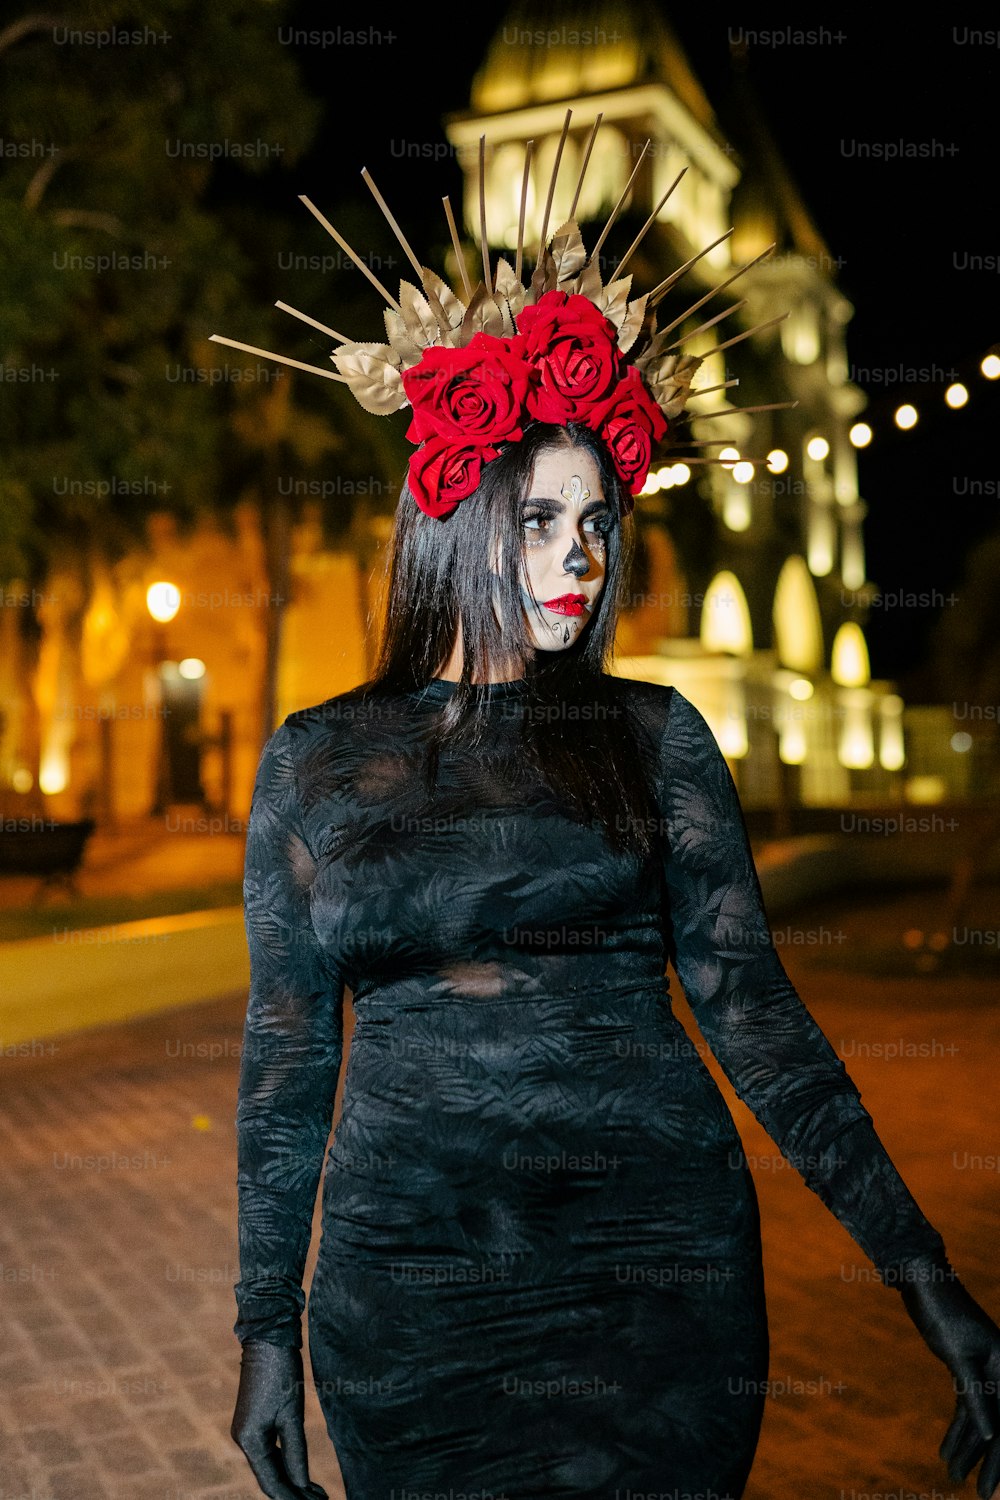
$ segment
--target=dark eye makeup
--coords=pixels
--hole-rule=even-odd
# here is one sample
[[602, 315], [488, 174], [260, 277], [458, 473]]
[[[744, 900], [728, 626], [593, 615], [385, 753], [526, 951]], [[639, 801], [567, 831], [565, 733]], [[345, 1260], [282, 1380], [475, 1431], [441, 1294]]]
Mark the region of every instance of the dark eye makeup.
[[[522, 524], [532, 521], [548, 522], [556, 519], [561, 513], [560, 509], [550, 502], [542, 500], [533, 500], [524, 503], [521, 513]], [[593, 524], [598, 535], [606, 537], [613, 527], [614, 519], [610, 507], [605, 506], [584, 516], [584, 525]]]

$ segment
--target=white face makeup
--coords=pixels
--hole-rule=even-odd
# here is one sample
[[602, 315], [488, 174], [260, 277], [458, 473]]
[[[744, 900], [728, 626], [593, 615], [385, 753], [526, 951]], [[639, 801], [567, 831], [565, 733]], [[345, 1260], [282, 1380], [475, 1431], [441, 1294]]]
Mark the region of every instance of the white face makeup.
[[528, 628], [537, 649], [547, 651], [566, 650], [583, 633], [605, 582], [608, 531], [616, 520], [605, 497], [596, 461], [587, 450], [574, 446], [560, 446], [544, 450], [537, 458], [526, 499], [521, 503], [524, 578], [521, 592]]

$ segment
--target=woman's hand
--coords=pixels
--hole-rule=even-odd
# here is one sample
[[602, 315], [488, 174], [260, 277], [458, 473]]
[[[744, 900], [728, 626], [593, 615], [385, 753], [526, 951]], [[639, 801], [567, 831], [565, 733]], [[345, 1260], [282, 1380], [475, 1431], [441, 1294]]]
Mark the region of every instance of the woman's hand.
[[939, 1450], [952, 1482], [962, 1482], [982, 1457], [983, 1461], [976, 1484], [979, 1500], [991, 1500], [1000, 1493], [1000, 1329], [964, 1287], [949, 1264], [913, 1268], [913, 1278], [902, 1281], [900, 1288], [906, 1310], [931, 1351], [950, 1368], [957, 1396], [956, 1410]]
[[328, 1500], [327, 1491], [309, 1480], [304, 1422], [304, 1382], [301, 1350], [248, 1340], [242, 1346], [241, 1374], [237, 1400], [230, 1431], [233, 1439], [245, 1455], [263, 1493], [272, 1500]]

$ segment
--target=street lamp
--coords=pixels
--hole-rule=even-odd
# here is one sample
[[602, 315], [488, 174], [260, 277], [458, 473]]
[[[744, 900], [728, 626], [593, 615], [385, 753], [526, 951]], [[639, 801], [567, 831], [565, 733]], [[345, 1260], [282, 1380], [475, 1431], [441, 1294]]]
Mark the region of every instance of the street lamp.
[[154, 623], [151, 666], [156, 678], [158, 693], [158, 717], [160, 725], [156, 748], [156, 768], [153, 813], [159, 815], [165, 810], [169, 796], [169, 768], [167, 751], [162, 668], [162, 660], [166, 653], [166, 625], [177, 615], [181, 600], [180, 590], [170, 581], [158, 580], [148, 586], [146, 593], [147, 609]]

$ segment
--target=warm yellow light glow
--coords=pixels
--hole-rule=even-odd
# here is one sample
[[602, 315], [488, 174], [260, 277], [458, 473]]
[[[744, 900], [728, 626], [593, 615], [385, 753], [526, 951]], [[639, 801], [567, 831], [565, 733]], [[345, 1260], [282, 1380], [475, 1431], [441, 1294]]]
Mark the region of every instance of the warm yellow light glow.
[[841, 733], [840, 744], [837, 748], [837, 758], [841, 764], [854, 771], [862, 771], [876, 759], [876, 748], [871, 737], [871, 724], [853, 724]]
[[730, 713], [725, 717], [716, 736], [718, 744], [724, 755], [731, 759], [738, 759], [746, 756], [749, 746], [744, 711], [738, 714]]
[[867, 423], [859, 422], [851, 426], [849, 437], [852, 445], [858, 448], [866, 447], [871, 443], [873, 434], [871, 428]]
[[767, 458], [767, 465], [769, 470], [774, 474], [781, 474], [787, 469], [789, 461], [787, 453], [783, 450], [777, 448], [770, 451]]
[[926, 804], [940, 802], [945, 799], [947, 789], [944, 779], [936, 775], [927, 774], [910, 777], [906, 782], [905, 793], [909, 802]]
[[867, 646], [861, 626], [856, 622], [845, 622], [838, 630], [834, 639], [831, 660], [831, 676], [836, 683], [845, 687], [862, 687], [870, 682], [870, 667]]
[[691, 471], [688, 465], [682, 462], [674, 464], [672, 469], [674, 485], [681, 485], [689, 482], [691, 475]]
[[724, 570], [715, 575], [706, 592], [702, 610], [700, 637], [703, 645], [708, 651], [727, 651], [739, 655], [749, 655], [753, 650], [752, 630], [749, 610], [744, 592], [737, 578], [732, 572]]
[[158, 622], [165, 623], [174, 618], [180, 606], [180, 592], [174, 584], [164, 581], [159, 581], [150, 585], [146, 594], [147, 607], [152, 618]]
[[725, 447], [720, 451], [719, 458], [724, 468], [731, 468], [739, 461], [740, 457], [739, 451], [734, 447]]
[[841, 533], [841, 574], [843, 586], [851, 590], [859, 590], [865, 582], [866, 567], [865, 563], [863, 539], [859, 522], [853, 518], [844, 522]]
[[810, 459], [817, 461], [822, 461], [829, 455], [830, 449], [828, 441], [823, 436], [814, 436], [808, 441], [806, 450]]
[[782, 326], [781, 339], [783, 349], [788, 358], [802, 365], [812, 364], [819, 356], [821, 348], [821, 335], [816, 307], [805, 301], [800, 301], [790, 312]]
[[807, 745], [804, 721], [799, 717], [789, 717], [779, 724], [779, 744], [778, 749], [779, 757], [784, 764], [799, 765], [805, 763], [807, 752]]
[[776, 584], [772, 612], [775, 643], [781, 665], [799, 673], [819, 671], [823, 664], [823, 644], [822, 623], [814, 585], [804, 558], [792, 553], [783, 565]]
[[21, 766], [15, 769], [11, 779], [12, 785], [14, 790], [19, 793], [25, 793], [30, 790], [33, 784], [33, 778], [30, 771], [27, 767]]
[[846, 769], [864, 769], [873, 764], [875, 756], [870, 694], [865, 690], [848, 690], [841, 695], [841, 705], [843, 716], [837, 749], [838, 760]]
[[905, 762], [905, 751], [902, 720], [903, 699], [897, 694], [886, 694], [879, 704], [880, 718], [879, 741], [879, 763], [884, 769], [892, 771], [901, 769]]
[[986, 378], [992, 380], [1000, 378], [1000, 357], [995, 354], [991, 354], [984, 357], [980, 365], [981, 372]]
[[729, 676], [720, 684], [722, 691], [721, 713], [717, 707], [705, 716], [724, 755], [731, 759], [739, 759], [746, 756], [749, 748], [746, 702], [743, 680], [739, 677]]
[[796, 678], [788, 685], [788, 694], [797, 701], [806, 701], [813, 696], [814, 690], [813, 684], [806, 678]]
[[829, 509], [822, 505], [811, 505], [807, 526], [808, 565], [812, 574], [817, 577], [826, 577], [833, 569], [836, 530]]
[[959, 409], [967, 404], [969, 397], [969, 393], [966, 387], [960, 383], [954, 383], [947, 388], [945, 395], [946, 404], [953, 409]]
[[904, 404], [899, 407], [895, 413], [894, 418], [897, 426], [903, 430], [913, 429], [918, 420], [918, 414], [916, 408], [910, 404]]
[[973, 743], [972, 738], [966, 731], [957, 731], [950, 739], [950, 748], [959, 753], [964, 753], [971, 749]]
[[671, 487], [674, 482], [672, 471], [672, 467], [668, 465], [663, 465], [655, 473], [661, 489]]
[[205, 663], [197, 658], [183, 658], [178, 665], [178, 672], [181, 677], [190, 680], [196, 680], [202, 678], [206, 671]]
[[39, 774], [39, 786], [42, 792], [49, 794], [61, 792], [66, 788], [69, 779], [68, 756], [65, 745], [57, 744], [44, 753], [41, 759]]
[[744, 489], [729, 490], [723, 501], [723, 521], [730, 530], [737, 532], [747, 531], [751, 524], [751, 510], [749, 493]]
[[741, 461], [735, 465], [732, 471], [732, 476], [735, 482], [741, 484], [749, 484], [753, 479], [755, 471], [753, 464], [747, 461]]
[[650, 496], [658, 492], [660, 488], [659, 474], [654, 471], [650, 471], [640, 491], [640, 496]]

